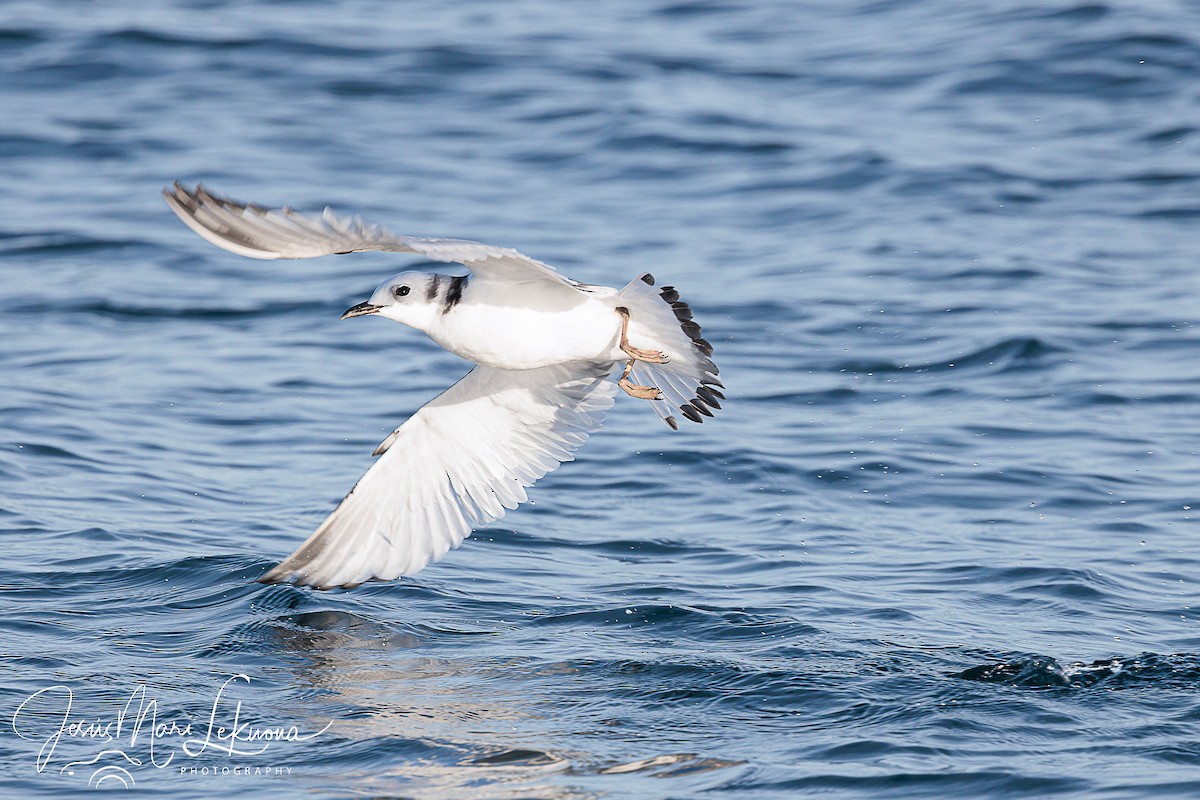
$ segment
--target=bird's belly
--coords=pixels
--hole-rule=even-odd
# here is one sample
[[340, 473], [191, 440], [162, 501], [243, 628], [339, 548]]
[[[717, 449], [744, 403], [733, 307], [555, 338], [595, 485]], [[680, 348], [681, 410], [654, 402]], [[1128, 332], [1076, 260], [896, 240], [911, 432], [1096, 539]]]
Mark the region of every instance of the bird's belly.
[[587, 303], [564, 311], [532, 311], [528, 309], [487, 306], [465, 306], [454, 310], [439, 331], [431, 332], [431, 338], [446, 349], [477, 364], [504, 369], [531, 369], [577, 360], [608, 360], [620, 333], [620, 318], [609, 304]]

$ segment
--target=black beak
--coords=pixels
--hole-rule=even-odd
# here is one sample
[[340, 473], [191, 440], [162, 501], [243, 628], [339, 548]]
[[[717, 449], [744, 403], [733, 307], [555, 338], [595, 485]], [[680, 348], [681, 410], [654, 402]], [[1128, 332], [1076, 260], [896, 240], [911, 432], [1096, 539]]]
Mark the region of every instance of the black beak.
[[341, 317], [342, 320], [363, 315], [372, 314], [376, 313], [384, 307], [382, 306], [374, 305], [368, 302], [362, 302], [348, 309]]

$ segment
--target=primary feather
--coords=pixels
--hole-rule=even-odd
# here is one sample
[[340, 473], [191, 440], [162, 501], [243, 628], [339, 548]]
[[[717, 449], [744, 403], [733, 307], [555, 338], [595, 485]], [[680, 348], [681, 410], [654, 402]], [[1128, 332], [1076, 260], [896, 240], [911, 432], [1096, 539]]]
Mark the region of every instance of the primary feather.
[[473, 528], [495, 520], [527, 499], [524, 489], [568, 459], [600, 424], [614, 401], [616, 386], [609, 378], [612, 365], [582, 362], [514, 372], [478, 366], [443, 394], [428, 403], [390, 436], [385, 451], [320, 527], [293, 554], [261, 579], [265, 582], [293, 581], [321, 588], [350, 587], [371, 579], [386, 580], [413, 574], [460, 544]]

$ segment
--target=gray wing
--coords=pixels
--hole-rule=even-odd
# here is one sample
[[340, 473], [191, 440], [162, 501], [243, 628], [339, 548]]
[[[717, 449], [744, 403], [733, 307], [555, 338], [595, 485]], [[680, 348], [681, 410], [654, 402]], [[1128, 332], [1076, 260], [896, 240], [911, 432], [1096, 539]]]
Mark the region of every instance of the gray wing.
[[402, 236], [394, 234], [379, 226], [366, 224], [359, 217], [345, 218], [337, 216], [327, 207], [321, 215], [302, 214], [286, 207], [275, 211], [255, 204], [245, 204], [211, 194], [200, 183], [190, 190], [177, 182], [163, 191], [164, 200], [186, 225], [209, 242], [235, 253], [257, 259], [298, 259], [363, 251], [381, 251], [415, 253], [437, 261], [462, 263], [479, 278], [521, 282], [540, 281], [576, 287], [577, 283], [559, 274], [551, 267], [511, 249], [464, 240]]
[[478, 366], [447, 391], [424, 406], [386, 439], [377, 451], [383, 453], [324, 522], [297, 550], [259, 580], [269, 583], [291, 582], [320, 588], [351, 587], [371, 579], [388, 580], [415, 573], [460, 544], [472, 529], [496, 519], [528, 498], [523, 489], [573, 457], [572, 453], [598, 427], [613, 403], [617, 385], [610, 379], [611, 363], [572, 362], [535, 369], [514, 371]]

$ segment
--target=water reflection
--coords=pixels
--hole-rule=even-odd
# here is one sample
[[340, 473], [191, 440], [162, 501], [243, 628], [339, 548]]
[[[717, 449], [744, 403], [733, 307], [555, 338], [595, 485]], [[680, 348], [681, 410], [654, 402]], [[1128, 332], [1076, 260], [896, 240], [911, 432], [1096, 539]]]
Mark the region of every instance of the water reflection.
[[350, 711], [336, 721], [336, 734], [351, 741], [387, 742], [402, 755], [391, 768], [348, 769], [337, 778], [337, 788], [376, 795], [419, 789], [421, 797], [538, 797], [571, 799], [601, 796], [567, 785], [573, 763], [584, 760], [577, 754], [555, 753], [529, 744], [530, 732], [555, 728], [553, 721], [513, 676], [522, 672], [522, 664], [487, 659], [439, 658], [428, 653], [445, 637], [488, 635], [479, 631], [456, 631], [383, 623], [346, 611], [326, 610], [289, 614], [269, 626], [279, 647], [298, 656], [294, 685], [300, 690], [319, 690], [327, 702]]

